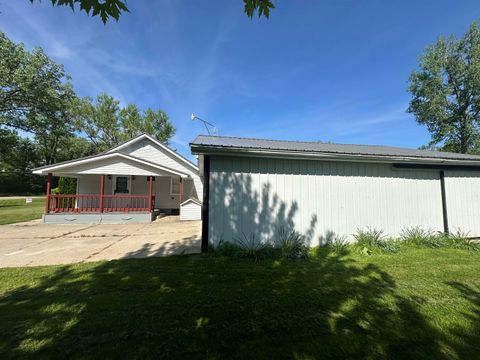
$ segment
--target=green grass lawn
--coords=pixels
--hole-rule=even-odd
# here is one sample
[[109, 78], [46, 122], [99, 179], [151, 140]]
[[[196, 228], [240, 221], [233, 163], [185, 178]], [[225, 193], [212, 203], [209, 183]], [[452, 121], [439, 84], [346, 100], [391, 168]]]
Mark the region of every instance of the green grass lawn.
[[48, 267], [0, 269], [0, 358], [114, 358], [305, 359], [334, 358], [474, 359], [480, 357], [480, 252], [454, 249], [423, 249], [407, 248], [396, 254], [350, 255], [343, 256], [323, 255], [316, 259], [262, 262], [200, 255], [128, 260]]
[[33, 198], [33, 203], [26, 203], [25, 200], [26, 197], [21, 199], [16, 199], [0, 200], [0, 225], [32, 220], [41, 218], [43, 212], [45, 207], [45, 198]]

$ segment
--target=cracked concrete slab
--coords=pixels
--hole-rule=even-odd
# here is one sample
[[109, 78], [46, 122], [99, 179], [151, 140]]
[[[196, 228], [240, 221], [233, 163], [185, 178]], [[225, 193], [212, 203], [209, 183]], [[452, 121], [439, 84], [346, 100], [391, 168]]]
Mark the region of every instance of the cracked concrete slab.
[[45, 265], [54, 264], [65, 264], [88, 261], [108, 260], [133, 257], [163, 256], [176, 254], [200, 252], [201, 226], [201, 221], [179, 221], [177, 216], [163, 218], [149, 224], [114, 224], [76, 225], [72, 224], [60, 225], [47, 225], [36, 222], [0, 226], [0, 267]]
[[44, 224], [36, 222], [34, 225], [27, 225], [23, 222], [22, 225], [11, 224], [13, 225], [0, 225], [0, 241], [13, 238], [20, 239], [45, 238], [49, 238], [63, 236], [83, 230], [87, 229], [93, 225], [74, 225], [66, 224], [58, 225]]

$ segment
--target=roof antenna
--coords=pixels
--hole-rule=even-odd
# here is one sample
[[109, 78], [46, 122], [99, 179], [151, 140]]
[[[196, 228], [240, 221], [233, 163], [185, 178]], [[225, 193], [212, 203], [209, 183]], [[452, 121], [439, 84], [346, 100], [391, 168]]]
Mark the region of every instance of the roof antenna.
[[216, 126], [200, 118], [194, 114], [192, 112], [191, 117], [191, 119], [192, 121], [197, 120], [201, 121], [204, 125], [208, 133], [208, 135], [212, 135], [209, 128], [210, 126], [212, 129], [213, 135], [218, 135], [218, 128], [214, 127]]

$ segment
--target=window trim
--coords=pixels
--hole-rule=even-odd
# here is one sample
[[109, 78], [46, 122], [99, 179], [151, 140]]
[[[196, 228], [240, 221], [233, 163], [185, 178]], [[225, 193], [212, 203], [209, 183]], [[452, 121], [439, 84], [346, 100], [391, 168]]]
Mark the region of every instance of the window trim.
[[112, 195], [116, 195], [115, 193], [116, 187], [116, 181], [117, 177], [126, 177], [127, 179], [127, 183], [128, 193], [118, 193], [118, 195], [130, 195], [132, 194], [132, 180], [130, 175], [116, 175], [112, 176]]
[[[180, 178], [178, 177], [179, 178], [174, 177], [170, 177], [170, 195], [175, 196], [181, 195], [180, 194]], [[178, 193], [174, 193], [173, 190], [173, 183], [174, 179], [178, 181], [179, 186], [178, 189]]]

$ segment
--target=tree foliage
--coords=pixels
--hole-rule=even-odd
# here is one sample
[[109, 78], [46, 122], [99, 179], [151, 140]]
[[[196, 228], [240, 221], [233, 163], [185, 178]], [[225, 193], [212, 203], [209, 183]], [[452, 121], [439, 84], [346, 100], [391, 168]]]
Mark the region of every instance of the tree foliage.
[[243, 0], [244, 2], [244, 10], [248, 17], [253, 18], [254, 14], [258, 11], [258, 17], [264, 16], [268, 19], [270, 14], [270, 10], [276, 7], [274, 5], [271, 0]]
[[[129, 12], [125, 1], [117, 0], [51, 0], [52, 6], [69, 6], [73, 10], [75, 10], [75, 5], [79, 5], [80, 11], [85, 11], [88, 15], [95, 16], [99, 15], [104, 24], [105, 24], [110, 17], [111, 17], [118, 21], [120, 17], [123, 12]], [[36, 0], [30, 0], [32, 3]]]
[[[90, 155], [116, 145], [143, 133], [149, 134], [166, 143], [173, 135], [175, 130], [164, 111], [149, 109], [141, 112], [135, 104], [129, 104], [121, 109], [118, 101], [106, 94], [100, 94], [94, 104], [90, 98], [79, 99], [61, 65], [54, 62], [39, 47], [29, 51], [24, 48], [23, 44], [15, 44], [0, 31], [0, 193], [40, 193], [43, 189], [43, 182], [41, 178], [32, 175], [31, 168]], [[65, 189], [61, 191], [71, 191], [74, 181], [65, 180]]]
[[43, 180], [32, 175], [31, 171], [34, 167], [38, 166], [41, 162], [35, 143], [29, 139], [19, 137], [17, 133], [11, 130], [0, 128], [0, 194], [15, 194], [26, 193], [33, 194], [43, 192]]
[[437, 146], [444, 150], [466, 153], [477, 152], [480, 138], [480, 28], [475, 21], [462, 38], [458, 39], [453, 36], [446, 38], [440, 37], [435, 44], [427, 48], [421, 56], [419, 69], [412, 72], [409, 82], [409, 90], [412, 95], [408, 111], [414, 114], [418, 123], [426, 125], [432, 136], [430, 146]]
[[98, 150], [102, 151], [115, 146], [132, 138], [141, 134], [146, 133], [163, 142], [167, 142], [175, 134], [175, 128], [171, 123], [166, 113], [160, 110], [148, 109], [142, 112], [133, 104], [129, 104], [121, 108], [118, 101], [111, 96], [104, 93], [99, 95], [94, 103], [91, 98], [82, 99], [79, 104], [77, 114], [77, 125], [78, 129], [85, 133]]
[[[124, 12], [129, 12], [126, 1], [118, 0], [50, 0], [53, 6], [68, 6], [74, 11], [77, 4], [81, 12], [84, 11], [90, 16], [100, 16], [101, 20], [105, 24], [109, 18], [113, 18], [117, 21]], [[257, 11], [259, 17], [263, 16], [269, 19], [270, 11], [271, 9], [276, 8], [271, 0], [243, 0], [244, 6], [244, 10], [248, 17], [252, 18]], [[36, 0], [28, 0], [32, 3]]]
[[6, 37], [4, 33], [0, 31], [0, 115], [4, 118], [16, 119], [21, 118], [32, 110], [41, 111], [46, 108], [50, 107], [58, 92], [63, 90], [64, 82], [69, 79], [64, 70], [63, 66], [56, 63], [47, 57], [41, 48], [35, 48], [31, 52], [26, 50], [22, 44], [16, 44]]
[[73, 105], [76, 100], [76, 96], [62, 65], [56, 63], [47, 56], [41, 48], [36, 48], [31, 51], [27, 51], [22, 44], [16, 44], [7, 38], [4, 33], [0, 32], [0, 125], [24, 131], [33, 135], [34, 139], [38, 142], [45, 164], [51, 164], [57, 160], [59, 142], [62, 138], [72, 136], [75, 129], [73, 125]]

